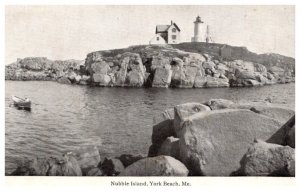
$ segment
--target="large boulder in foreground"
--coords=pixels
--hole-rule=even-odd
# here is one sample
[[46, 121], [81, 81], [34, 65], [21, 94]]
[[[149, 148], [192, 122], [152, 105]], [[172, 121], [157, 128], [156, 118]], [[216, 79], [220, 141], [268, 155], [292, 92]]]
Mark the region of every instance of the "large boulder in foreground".
[[251, 176], [295, 176], [295, 154], [294, 149], [288, 146], [284, 146], [280, 145], [267, 143], [262, 141], [256, 141], [248, 150], [246, 154], [243, 157], [241, 161], [241, 168], [237, 171], [236, 175]]
[[281, 124], [274, 119], [266, 116], [255, 113], [249, 110], [239, 109], [223, 109], [225, 110], [207, 111], [195, 114], [186, 119], [176, 131], [177, 136], [180, 140], [180, 160], [187, 166], [190, 171], [191, 175], [222, 176], [227, 176], [239, 168], [239, 162], [240, 160], [247, 150], [250, 143], [256, 138], [266, 140], [279, 129]]
[[155, 157], [151, 157], [143, 159], [140, 160], [127, 167], [123, 172], [121, 172], [119, 176], [187, 176], [188, 174], [188, 170], [185, 166], [184, 164], [170, 156], [159, 156]]

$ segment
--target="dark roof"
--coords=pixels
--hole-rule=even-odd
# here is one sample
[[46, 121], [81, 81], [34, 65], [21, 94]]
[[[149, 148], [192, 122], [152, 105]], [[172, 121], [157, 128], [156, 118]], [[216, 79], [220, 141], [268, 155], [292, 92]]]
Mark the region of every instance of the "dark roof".
[[[167, 32], [169, 28], [171, 25], [157, 25], [156, 28], [156, 33]], [[176, 23], [173, 23], [173, 25], [178, 29], [176, 30], [181, 31], [179, 27], [178, 27]]]
[[157, 25], [156, 28], [156, 33], [161, 32], [167, 32], [167, 31], [170, 26], [171, 25]]
[[173, 23], [175, 27], [176, 27], [178, 31], [182, 31], [180, 29], [175, 22]]

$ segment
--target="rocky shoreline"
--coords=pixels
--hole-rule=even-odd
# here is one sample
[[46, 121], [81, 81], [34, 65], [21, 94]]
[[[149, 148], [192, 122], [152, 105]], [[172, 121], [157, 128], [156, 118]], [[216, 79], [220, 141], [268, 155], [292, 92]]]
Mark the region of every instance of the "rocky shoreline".
[[93, 52], [88, 54], [85, 60], [76, 60], [54, 61], [48, 59], [44, 57], [31, 57], [20, 59], [13, 63], [5, 67], [5, 80], [21, 80], [56, 81], [60, 83], [110, 87], [159, 87], [192, 88], [227, 87], [243, 87], [269, 85], [279, 83], [287, 83], [295, 81], [295, 59], [275, 54], [256, 55], [244, 48], [234, 47], [229, 46], [232, 53], [230, 57], [223, 57], [218, 54], [218, 47], [224, 46], [220, 44], [201, 44], [185, 43], [176, 45], [154, 46], [155, 45], [134, 46], [123, 49]]
[[295, 177], [295, 111], [268, 102], [234, 102], [223, 99], [212, 99], [204, 103], [188, 103], [177, 105], [173, 108], [167, 109], [153, 118], [152, 144], [149, 148], [148, 156], [144, 157], [136, 154], [131, 155], [126, 154], [116, 157], [103, 157], [96, 146], [84, 146], [76, 151], [68, 152], [59, 157], [36, 157], [31, 160], [24, 160], [11, 175], [68, 176], [290, 176]]

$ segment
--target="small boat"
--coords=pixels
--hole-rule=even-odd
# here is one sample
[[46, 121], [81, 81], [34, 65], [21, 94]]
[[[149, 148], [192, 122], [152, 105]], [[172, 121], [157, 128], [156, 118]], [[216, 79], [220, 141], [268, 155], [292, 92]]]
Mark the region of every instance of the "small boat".
[[12, 99], [14, 103], [14, 106], [18, 107], [20, 109], [30, 110], [31, 108], [31, 101], [27, 98], [23, 99], [16, 96], [12, 96]]

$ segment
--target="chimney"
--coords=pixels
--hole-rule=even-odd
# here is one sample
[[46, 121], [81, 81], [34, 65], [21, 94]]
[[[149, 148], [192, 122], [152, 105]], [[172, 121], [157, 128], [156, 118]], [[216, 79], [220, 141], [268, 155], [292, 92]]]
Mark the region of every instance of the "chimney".
[[171, 25], [173, 25], [173, 21], [171, 19]]

